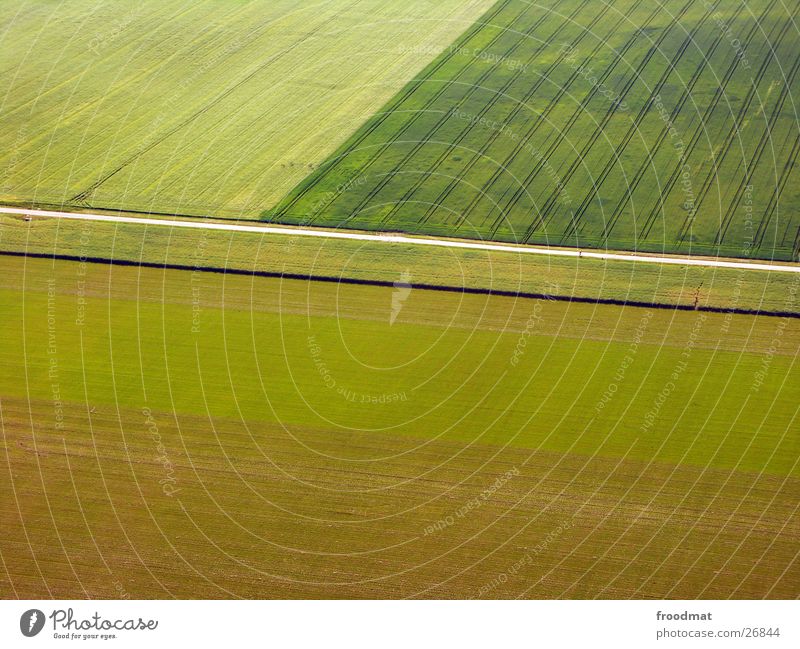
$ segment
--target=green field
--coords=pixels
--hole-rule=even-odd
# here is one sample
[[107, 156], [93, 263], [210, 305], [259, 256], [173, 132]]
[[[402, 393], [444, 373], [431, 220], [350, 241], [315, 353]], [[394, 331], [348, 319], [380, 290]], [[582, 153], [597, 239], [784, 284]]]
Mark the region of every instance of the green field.
[[800, 176], [795, 164], [800, 146], [797, 124], [800, 54], [796, 22], [800, 2], [685, 0], [665, 6], [639, 0], [622, 0], [596, 5], [586, 0], [558, 0], [547, 9], [521, 0], [501, 0], [477, 23], [448, 48], [274, 209], [264, 212], [265, 219], [295, 223], [403, 231], [531, 243], [785, 259], [796, 259], [800, 245]]
[[27, 0], [0, 4], [0, 69], [6, 82], [0, 107], [0, 202], [106, 207], [182, 214], [254, 216], [277, 202], [434, 57], [432, 48], [461, 34], [492, 3], [488, 0], [403, 0], [327, 0], [317, 3], [299, 3], [295, 0], [164, 2], [160, 0], [75, 0], [61, 3]]
[[800, 178], [795, 164], [800, 147], [797, 131], [797, 2], [687, 0], [668, 10], [641, 0], [614, 0], [593, 11], [588, 0], [559, 0], [547, 8], [519, 0], [456, 2], [333, 0], [311, 7], [289, 0], [262, 5], [215, 0], [179, 5], [148, 1], [49, 3], [39, 0], [0, 7], [0, 65], [9, 80], [0, 109], [0, 199], [3, 203], [263, 219], [322, 226], [401, 231], [541, 244], [674, 252], [789, 260], [800, 254]]
[[422, 284], [600, 300], [617, 300], [752, 311], [799, 312], [792, 290], [797, 278], [789, 273], [600, 260], [534, 256], [504, 252], [436, 248], [295, 236], [223, 232], [110, 223], [39, 218], [26, 222], [19, 216], [0, 215], [0, 251], [112, 259], [165, 265], [204, 266], [226, 269], [389, 282], [398, 281], [407, 272], [410, 284]]
[[[315, 598], [800, 598], [800, 273], [489, 251], [356, 240], [46, 217], [24, 213], [0, 217], [0, 599]], [[0, 69], [7, 84], [0, 105], [0, 204], [105, 213], [239, 219], [547, 245], [798, 261], [800, 243], [798, 0], [553, 1], [544, 5], [521, 0], [271, 0], [0, 2]]]
[[800, 440], [796, 424], [800, 391], [795, 372], [800, 332], [796, 320], [575, 304], [410, 290], [354, 286], [0, 257], [0, 364], [0, 414], [4, 461], [0, 474], [4, 505], [0, 512], [0, 597], [118, 597], [432, 597], [798, 597], [797, 554]]

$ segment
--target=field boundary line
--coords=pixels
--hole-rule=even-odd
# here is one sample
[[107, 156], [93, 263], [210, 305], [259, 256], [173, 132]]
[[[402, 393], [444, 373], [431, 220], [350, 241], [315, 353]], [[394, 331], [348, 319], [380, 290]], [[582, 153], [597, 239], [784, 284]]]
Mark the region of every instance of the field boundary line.
[[[153, 262], [129, 259], [18, 251], [0, 251], [0, 257], [31, 258], [127, 267], [197, 272], [298, 281], [305, 281], [388, 288], [396, 288], [395, 281], [328, 275], [319, 275], [227, 267]], [[514, 298], [601, 305], [681, 311], [693, 311], [726, 314], [800, 319], [800, 312], [751, 309], [705, 305], [695, 305], [608, 298], [564, 295], [511, 290], [424, 283], [409, 284], [417, 290]]]

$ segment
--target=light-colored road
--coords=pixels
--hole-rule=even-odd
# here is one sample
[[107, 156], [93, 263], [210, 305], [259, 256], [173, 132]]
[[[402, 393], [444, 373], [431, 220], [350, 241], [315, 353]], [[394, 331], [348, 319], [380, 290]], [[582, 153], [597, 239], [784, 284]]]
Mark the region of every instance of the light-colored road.
[[653, 254], [633, 254], [519, 245], [509, 245], [481, 242], [427, 238], [390, 234], [372, 234], [360, 232], [334, 231], [311, 228], [212, 222], [183, 219], [168, 219], [146, 218], [4, 207], [0, 207], [0, 213], [12, 214], [25, 216], [94, 221], [162, 227], [190, 228], [276, 235], [302, 236], [375, 242], [379, 243], [444, 247], [563, 257], [578, 257], [602, 260], [725, 268], [800, 273], [800, 264], [786, 264], [740, 261], [711, 258], [671, 256], [661, 256]]

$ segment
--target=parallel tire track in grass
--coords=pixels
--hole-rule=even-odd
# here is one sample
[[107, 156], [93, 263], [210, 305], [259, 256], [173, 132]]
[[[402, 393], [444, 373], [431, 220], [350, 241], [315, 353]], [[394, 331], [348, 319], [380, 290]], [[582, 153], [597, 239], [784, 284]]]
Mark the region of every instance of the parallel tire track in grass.
[[[470, 60], [461, 69], [458, 74], [450, 79], [419, 109], [414, 109], [413, 114], [391, 138], [380, 145], [368, 161], [359, 167], [359, 175], [363, 176], [366, 171], [382, 158], [419, 119], [428, 113], [430, 108], [453, 86], [464, 72], [472, 68], [475, 64], [475, 60]], [[363, 210], [363, 205], [372, 199], [376, 192], [373, 188], [373, 193], [361, 202], [343, 222], [346, 223]], [[491, 48], [501, 37], [505, 35], [507, 31], [499, 31], [485, 48]], [[489, 76], [491, 69], [484, 72], [472, 87], [479, 85]], [[524, 8], [514, 19], [509, 26], [521, 18], [526, 12]], [[327, 203], [328, 207], [334, 203], [340, 194], [338, 193]], [[517, 46], [518, 42], [515, 42], [514, 46], [503, 55], [504, 57]], [[423, 82], [429, 79], [429, 75], [423, 75]], [[390, 116], [394, 111], [386, 111], [386, 117]], [[348, 148], [348, 153], [357, 149], [356, 147]], [[405, 163], [404, 159], [396, 168], [402, 167]], [[311, 224], [316, 220], [316, 214], [310, 220]], [[446, 118], [446, 113], [439, 122]], [[384, 185], [388, 180], [384, 177]]]
[[[648, 214], [643, 231], [642, 238], [646, 240], [659, 215], [663, 213], [663, 209], [667, 198], [671, 193], [685, 165], [690, 158], [703, 134], [706, 133], [706, 126], [709, 122], [712, 115], [725, 93], [728, 83], [733, 76], [741, 61], [741, 57], [735, 55], [722, 81], [718, 86], [712, 99], [695, 129], [689, 143], [686, 147], [683, 155], [673, 170], [666, 184], [661, 188], [656, 202]], [[771, 54], [767, 46], [767, 52], [762, 63], [761, 75], [765, 71], [770, 59]], [[766, 41], [771, 43], [770, 36], [778, 28], [779, 24], [774, 25]], [[786, 22], [780, 34], [784, 34], [790, 22]], [[761, 25], [755, 24], [753, 30]], [[753, 84], [757, 85], [757, 80], [753, 80]]]
[[[528, 142], [531, 136], [544, 122], [571, 85], [579, 76], [582, 66], [579, 66], [561, 86], [557, 93], [542, 112], [537, 115], [526, 132], [503, 163], [498, 164], [494, 172], [469, 204], [463, 214], [459, 217], [456, 229], [468, 220], [474, 209], [489, 188], [493, 185]], [[509, 123], [515, 119], [554, 69], [568, 56], [566, 52], [547, 69], [525, 97], [519, 101], [505, 122]], [[490, 147], [500, 135], [500, 131], [495, 130], [480, 149], [474, 154], [462, 176], [466, 175], [478, 161], [483, 158]], [[453, 190], [462, 180], [455, 177], [429, 210], [429, 214], [439, 204], [443, 203]], [[636, 2], [630, 9], [627, 14], [622, 16], [609, 31], [612, 35], [622, 22], [638, 8], [641, 2]], [[603, 12], [585, 29], [578, 40], [570, 45], [573, 49], [591, 29]], [[584, 65], [605, 45], [601, 40], [584, 60]], [[629, 40], [628, 47], [636, 41], [635, 37]], [[492, 237], [496, 232], [496, 228], [492, 227]], [[488, 220], [491, 216], [489, 212], [484, 219]], [[597, 86], [589, 93], [593, 95]]]
[[[471, 170], [500, 135], [500, 131], [495, 129], [472, 156], [458, 176], [453, 178], [428, 208], [418, 222], [423, 223], [429, 219], [438, 206], [443, 204], [452, 191]], [[471, 129], [471, 125], [467, 125], [462, 131], [459, 136], [426, 173], [401, 200], [393, 209], [392, 214], [421, 187], [428, 176], [436, 171], [439, 167], [456, 148]], [[548, 68], [528, 90], [525, 95], [515, 106], [507, 117], [503, 121], [504, 125], [510, 123], [519, 113], [524, 105], [538, 90], [548, 77], [549, 73], [560, 64], [563, 56], [551, 64]], [[610, 5], [606, 5], [602, 11], [598, 13], [573, 44], [580, 42], [596, 23], [604, 17]], [[509, 82], [497, 92], [496, 97], [502, 97], [513, 83], [518, 80], [522, 73], [520, 68]], [[555, 35], [554, 33], [545, 43], [536, 49], [530, 58], [530, 61], [540, 52], [551, 45]], [[478, 119], [486, 113], [485, 108], [476, 116]]]
[[[741, 136], [742, 125], [746, 119], [754, 99], [758, 93], [758, 88], [773, 58], [770, 51], [765, 57], [734, 120], [733, 125], [729, 130], [722, 144], [722, 150], [720, 154], [713, 154], [713, 162], [694, 201], [694, 208], [687, 214], [678, 237], [678, 242], [683, 242], [690, 232], [693, 225], [696, 214], [714, 183], [718, 178], [718, 173], [732, 147], [734, 141]], [[779, 35], [776, 48], [781, 44], [791, 22], [787, 21]], [[718, 235], [714, 239], [715, 244], [719, 246]], [[784, 85], [784, 90], [788, 89]]]
[[[660, 93], [665, 83], [673, 73], [680, 60], [700, 29], [719, 3], [719, 0], [713, 5], [709, 5], [708, 10], [689, 33], [651, 91], [650, 97], [643, 105], [626, 133], [615, 147], [613, 151], [596, 180], [593, 180], [591, 188], [584, 197], [579, 207], [562, 235], [562, 241], [571, 236], [582, 222], [582, 217], [606, 180], [619, 161], [621, 156], [633, 137], [638, 131], [646, 115], [648, 115], [653, 102]], [[697, 66], [695, 73], [698, 74], [705, 66]], [[720, 32], [717, 42], [722, 35]]]
[[[764, 216], [760, 222], [754, 237], [754, 247], [759, 248], [762, 244], [768, 226], [774, 214], [776, 213], [779, 199], [787, 183], [789, 177], [796, 164], [797, 159], [800, 152], [800, 133], [798, 133], [782, 171], [780, 178], [773, 191]], [[791, 221], [787, 221], [787, 224], [782, 239], [786, 239]], [[795, 256], [797, 253], [795, 246]], [[800, 227], [798, 231], [800, 236]]]
[[[669, 120], [664, 125], [654, 145], [649, 149], [647, 157], [638, 168], [623, 197], [617, 204], [612, 215], [604, 225], [603, 240], [605, 246], [627, 204], [631, 201], [642, 179], [652, 164], [654, 158], [670, 131], [670, 127], [681, 113], [703, 71], [707, 68], [711, 58], [725, 34], [721, 29], [708, 54], [704, 55], [705, 63], [694, 71], [680, 99], [669, 115]], [[743, 49], [746, 51], [750, 44], [752, 38], [756, 33], [758, 23], [754, 24], [744, 42]], [[742, 4], [732, 18], [731, 22], [736, 20], [744, 8], [744, 4]], [[771, 4], [762, 14], [763, 19], [778, 0], [772, 0]]]
[[[348, 153], [359, 149], [362, 143], [374, 133], [403, 103], [423, 86], [430, 78], [455, 56], [462, 47], [478, 34], [514, 0], [502, 0], [454, 43], [447, 54], [439, 57], [432, 63], [394, 99], [372, 119], [368, 125], [342, 146], [339, 151], [326, 162], [319, 171], [308, 178], [296, 188], [288, 201], [274, 213], [273, 219], [287, 216], [294, 207], [346, 158]], [[423, 112], [454, 83], [473, 62], [469, 61], [451, 78], [430, 98], [419, 112]], [[487, 47], [495, 43], [504, 32], [498, 32]], [[511, 25], [525, 12], [524, 8], [511, 22]], [[383, 146], [373, 159], [380, 155], [387, 147]], [[415, 117], [404, 125], [404, 130], [414, 121]]]
[[[452, 59], [463, 47], [443, 52], [378, 115], [372, 116], [351, 139], [287, 196], [275, 212], [263, 211], [264, 218], [336, 227], [359, 227], [447, 236], [469, 228], [468, 237], [525, 242], [560, 241], [565, 244], [679, 252], [690, 239], [692, 253], [738, 252], [728, 244], [745, 187], [766, 172], [767, 144], [791, 128], [786, 109], [800, 66], [788, 68], [782, 88], [777, 88], [774, 48], [793, 62], [789, 30], [796, 31], [797, 2], [788, 11], [779, 0], [760, 0], [728, 6], [720, 0], [683, 0], [667, 10], [634, 0], [618, 4], [602, 3], [578, 25], [573, 19], [590, 5], [579, 0], [565, 0], [558, 11], [535, 12], [522, 1], [493, 7], [504, 11], [490, 24], [483, 23], [465, 34], [463, 40], [493, 57], [479, 66]], [[775, 159], [775, 201], [760, 204], [754, 219], [758, 232], [759, 258], [770, 253], [762, 230], [776, 215], [781, 192], [786, 187], [786, 205], [796, 200], [785, 156], [793, 152], [793, 136]], [[799, 212], [784, 210], [772, 244], [772, 257], [787, 258]], [[725, 191], [719, 215], [704, 213], [715, 177]], [[739, 130], [750, 125], [739, 137], [748, 150], [738, 165], [731, 154], [736, 133], [724, 119], [728, 112]], [[763, 113], [767, 133], [757, 130], [762, 118], [757, 107], [757, 94], [770, 85]], [[506, 69], [495, 60], [513, 55], [518, 67]], [[717, 154], [714, 161], [702, 154], [701, 138]], [[643, 190], [655, 173], [658, 195]], [[681, 183], [697, 182], [680, 201]], [[527, 78], [536, 56], [544, 59]], [[632, 209], [634, 199], [641, 194], [642, 208]], [[586, 75], [589, 88], [577, 82]]]
[[[565, 84], [544, 110], [535, 120], [511, 152], [497, 168], [466, 208], [460, 222], [467, 220], [482, 198], [499, 179], [508, 167], [544, 123], [548, 115], [556, 106], [568, 89]], [[566, 122], [563, 132], [566, 132], [585, 111], [586, 107], [601, 86], [630, 49], [638, 40], [638, 32], [633, 34], [617, 53], [614, 59], [599, 78], [598, 83], [593, 86]], [[532, 181], [546, 165], [560, 142], [560, 138], [556, 134], [548, 148], [539, 160], [540, 165], [534, 166], [513, 195], [510, 204], [514, 205]], [[505, 211], [501, 209], [492, 226], [492, 232], [495, 233], [505, 217]], [[657, 7], [648, 17], [645, 23], [645, 27], [661, 12]], [[485, 218], [489, 219], [497, 207], [493, 206]], [[502, 202], [509, 190], [506, 190], [497, 202]], [[638, 8], [639, 2], [631, 8], [631, 12]], [[629, 16], [623, 16], [618, 25]]]
[[[653, 57], [658, 52], [661, 45], [671, 31], [688, 10], [694, 2], [690, 1], [684, 5], [679, 13], [674, 15], [669, 25], [661, 31], [655, 42], [649, 49], [645, 56], [634, 71], [629, 77], [625, 85], [619, 94], [621, 99], [625, 98]], [[608, 108], [602, 119], [569, 167], [562, 180], [565, 186], [583, 163], [585, 157], [604, 131], [616, 111], [617, 106], [614, 104]], [[539, 215], [535, 218], [525, 234], [523, 241], [529, 241], [535, 230], [547, 224], [560, 193], [557, 187], [547, 200]]]
[[779, 117], [793, 81], [800, 66], [800, 56], [795, 61], [785, 82], [782, 86], [780, 94], [767, 124], [760, 138], [752, 159], [749, 163], [745, 160], [745, 167], [746, 171], [740, 182], [733, 199], [730, 203], [725, 215], [715, 236], [715, 244], [722, 244], [735, 212], [742, 200], [746, 186], [750, 183], [761, 159], [767, 143], [772, 140], [772, 133]]
[[[390, 220], [402, 206], [416, 191], [439, 167], [453, 150], [458, 147], [460, 143], [472, 129], [472, 125], [468, 123], [437, 159], [420, 177], [417, 182], [413, 183], [403, 196], [396, 202], [392, 208], [382, 220], [384, 222]], [[493, 108], [496, 103], [520, 77], [523, 69], [519, 67], [509, 79], [480, 110], [475, 116], [476, 121], [484, 116]], [[544, 13], [543, 16], [526, 31], [525, 36], [516, 43], [511, 53], [515, 52], [518, 47], [524, 43], [525, 37], [531, 36], [549, 15]], [[541, 45], [528, 57], [529, 64], [538, 53], [542, 51], [549, 43], [549, 41]], [[456, 108], [465, 102], [477, 88], [472, 88], [460, 101]], [[495, 71], [504, 63], [501, 59], [491, 67], [490, 74]], [[421, 143], [422, 144], [432, 139], [436, 126]], [[561, 0], [551, 9], [554, 13], [560, 4]], [[443, 115], [444, 123], [450, 117], [446, 114]], [[398, 167], [398, 173], [402, 171], [402, 167]], [[423, 222], [428, 219], [423, 218], [419, 220]]]
[[[424, 137], [418, 138], [413, 147], [393, 169], [383, 177], [361, 201], [346, 219], [347, 221], [358, 216], [391, 180], [402, 171], [411, 159], [432, 139], [435, 132], [450, 119], [451, 112], [447, 110], [428, 131]], [[464, 104], [482, 87], [484, 82], [491, 77], [493, 72], [502, 65], [502, 61], [507, 59], [521, 45], [525, 42], [527, 38], [536, 28], [540, 21], [538, 21], [519, 38], [509, 50], [505, 52], [498, 62], [488, 68], [460, 99], [456, 107], [457, 108]], [[550, 39], [552, 39], [569, 24], [572, 19], [579, 14], [581, 9], [588, 4], [589, 0], [584, 0], [573, 11], [568, 20], [562, 21]], [[500, 95], [496, 93], [489, 103], [489, 108], [499, 99]], [[389, 146], [393, 145], [397, 138], [389, 142]]]

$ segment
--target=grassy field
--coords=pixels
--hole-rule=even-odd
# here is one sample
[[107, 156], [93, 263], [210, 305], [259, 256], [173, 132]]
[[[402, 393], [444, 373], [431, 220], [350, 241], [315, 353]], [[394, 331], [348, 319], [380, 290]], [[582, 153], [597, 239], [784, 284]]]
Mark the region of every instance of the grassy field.
[[368, 242], [193, 230], [38, 218], [26, 223], [21, 217], [0, 215], [0, 251], [101, 258], [196, 267], [205, 266], [229, 269], [388, 282], [400, 281], [404, 275], [412, 285], [427, 284], [603, 300], [619, 300], [716, 308], [798, 313], [800, 306], [792, 296], [798, 278], [785, 273], [646, 264], [632, 262], [533, 256], [522, 254], [444, 249], [403, 245], [390, 246]]
[[520, 0], [502, 0], [369, 120], [326, 162], [293, 190], [277, 209], [264, 212], [269, 220], [548, 244], [786, 259], [795, 259], [800, 251], [800, 177], [795, 164], [800, 146], [797, 124], [798, 68], [797, 2], [684, 0], [663, 6], [637, 0], [616, 0], [595, 5], [587, 0], [559, 0], [546, 9]]
[[[439, 248], [0, 215], [0, 473], [0, 598], [800, 598], [800, 380], [800, 275]], [[31, 0], [0, 4], [0, 68], [8, 82], [0, 107], [0, 203], [238, 218], [530, 243], [795, 260], [800, 239], [797, 114], [798, 0], [684, 0], [655, 4], [637, 0], [555, 0], [546, 7], [521, 0], [326, 0], [318, 2]], [[568, 300], [445, 291], [436, 286], [557, 296]], [[330, 281], [264, 277], [264, 273], [320, 277]], [[608, 299], [647, 303], [622, 308]]]
[[84, 205], [176, 213], [255, 216], [277, 202], [434, 57], [433, 47], [452, 41], [491, 5], [490, 0], [403, 0], [347, 0], [246, 2], [219, 0], [167, 3], [155, 0], [77, 0], [62, 3], [30, 0], [3, 2], [0, 8], [0, 69], [6, 82], [0, 108], [0, 202]]
[[800, 572], [797, 556], [800, 440], [796, 422], [800, 392], [795, 373], [800, 326], [792, 319], [628, 308], [246, 277], [0, 257], [0, 364], [0, 419], [4, 460], [0, 469], [0, 597], [121, 597], [330, 596], [353, 597], [797, 597]]

